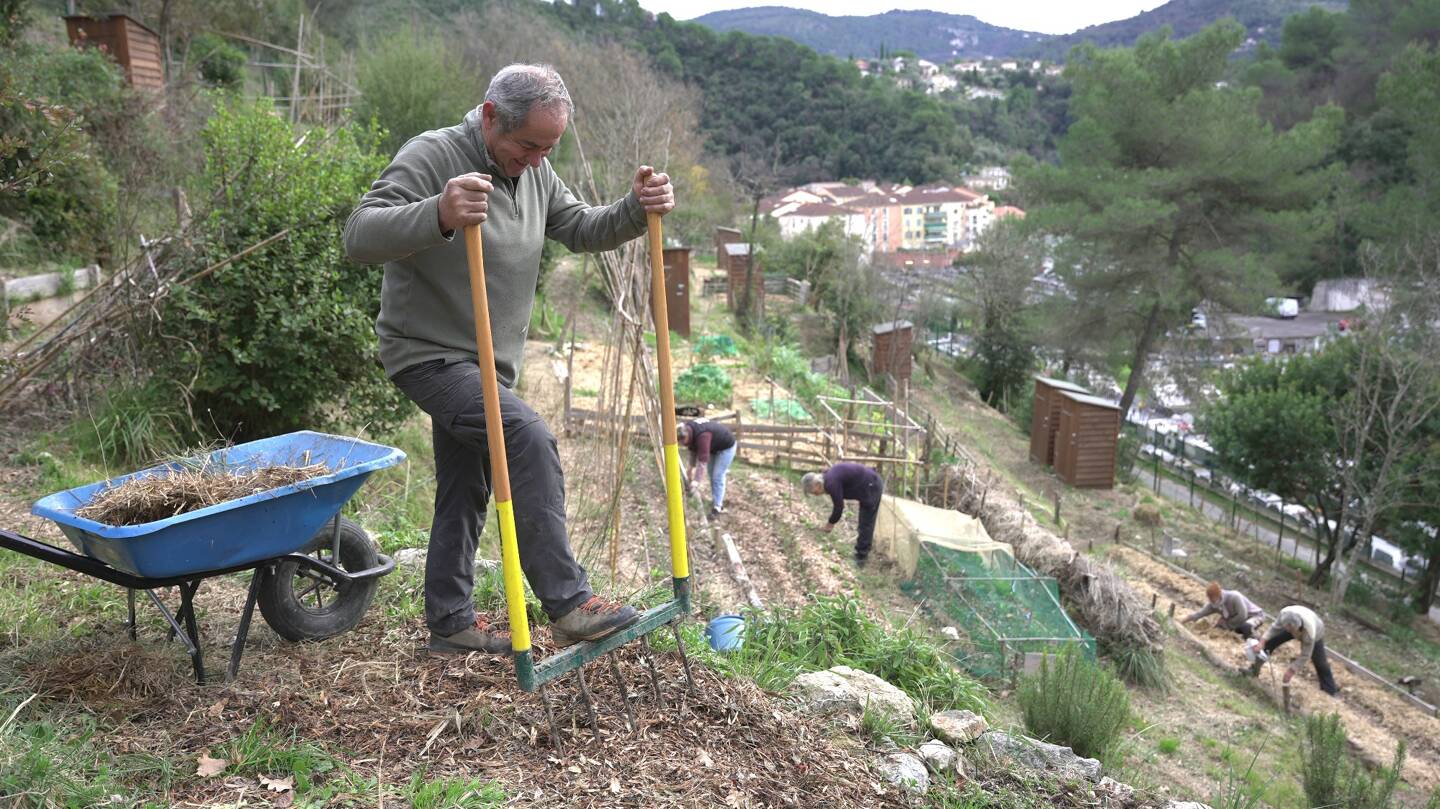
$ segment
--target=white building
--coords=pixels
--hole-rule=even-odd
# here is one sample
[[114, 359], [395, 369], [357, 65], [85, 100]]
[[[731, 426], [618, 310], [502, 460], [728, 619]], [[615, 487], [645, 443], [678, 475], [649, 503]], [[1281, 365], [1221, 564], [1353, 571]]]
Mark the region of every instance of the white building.
[[874, 249], [874, 235], [867, 223], [867, 216], [862, 210], [822, 202], [802, 204], [777, 210], [771, 213], [777, 220], [782, 238], [787, 240], [804, 233], [814, 231], [829, 221], [840, 221], [844, 234], [861, 238], [866, 254]]
[[929, 76], [926, 90], [926, 94], [931, 95], [937, 95], [956, 88], [959, 83], [955, 78], [941, 73]]

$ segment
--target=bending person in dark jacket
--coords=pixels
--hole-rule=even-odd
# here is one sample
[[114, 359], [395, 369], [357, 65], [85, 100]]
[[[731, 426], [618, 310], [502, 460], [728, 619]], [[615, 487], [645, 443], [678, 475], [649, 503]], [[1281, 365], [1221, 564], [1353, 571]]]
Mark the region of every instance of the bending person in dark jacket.
[[824, 473], [808, 473], [802, 479], [802, 488], [806, 494], [818, 496], [826, 493], [831, 497], [833, 505], [831, 514], [822, 531], [831, 532], [843, 515], [845, 500], [856, 500], [859, 505], [858, 531], [854, 555], [857, 565], [864, 566], [872, 546], [874, 529], [883, 493], [883, 482], [878, 472], [859, 463], [841, 462], [832, 466]]
[[677, 440], [679, 444], [689, 450], [691, 460], [688, 478], [692, 484], [700, 484], [700, 467], [705, 466], [710, 482], [712, 497], [712, 508], [709, 515], [712, 520], [722, 513], [726, 489], [726, 476], [736, 453], [736, 440], [734, 434], [726, 427], [720, 424], [703, 420], [692, 420], [677, 425]]

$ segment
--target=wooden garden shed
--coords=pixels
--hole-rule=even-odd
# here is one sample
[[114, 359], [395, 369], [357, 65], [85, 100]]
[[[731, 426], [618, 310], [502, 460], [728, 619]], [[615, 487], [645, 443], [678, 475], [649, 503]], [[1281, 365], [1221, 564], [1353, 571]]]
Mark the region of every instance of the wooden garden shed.
[[1060, 413], [1055, 445], [1055, 469], [1060, 479], [1073, 486], [1081, 488], [1110, 488], [1114, 487], [1118, 438], [1121, 427], [1121, 414], [1117, 405], [1096, 397], [1067, 391], [1059, 391]]
[[667, 298], [668, 317], [670, 330], [688, 339], [691, 335], [689, 290], [690, 286], [690, 265], [691, 247], [671, 247], [663, 249], [663, 260]]
[[1060, 403], [1060, 392], [1085, 394], [1089, 392], [1082, 387], [1062, 380], [1036, 375], [1032, 405], [1032, 426], [1030, 436], [1030, 461], [1047, 467], [1055, 463], [1055, 437], [1059, 425]]
[[872, 344], [870, 374], [874, 377], [880, 377], [888, 374], [896, 380], [910, 380], [912, 370], [912, 359], [913, 325], [910, 321], [900, 320], [878, 324], [872, 328]]
[[126, 14], [115, 13], [97, 16], [72, 15], [64, 17], [70, 42], [75, 48], [96, 47], [116, 61], [122, 68], [128, 82], [135, 88], [164, 89], [164, 73], [160, 38], [154, 31]]

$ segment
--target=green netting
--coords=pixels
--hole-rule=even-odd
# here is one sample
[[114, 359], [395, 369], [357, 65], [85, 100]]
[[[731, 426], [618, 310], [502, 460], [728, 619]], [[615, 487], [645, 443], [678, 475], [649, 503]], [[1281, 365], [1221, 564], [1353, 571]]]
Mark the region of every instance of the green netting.
[[759, 397], [750, 400], [750, 406], [757, 417], [770, 421], [799, 422], [812, 422], [812, 416], [797, 400], [789, 398], [779, 398]]
[[1060, 602], [1057, 582], [1053, 578], [1037, 576], [1032, 570], [1003, 553], [990, 554], [990, 566], [980, 554], [960, 551], [927, 542], [921, 544], [915, 577], [909, 588], [913, 596], [923, 600], [937, 619], [956, 628], [962, 637], [954, 651], [958, 663], [979, 677], [1003, 677], [1013, 668], [1015, 654], [1056, 654], [1071, 646], [1079, 646], [1088, 658], [1094, 660], [1096, 650], [1094, 638], [1076, 626], [1065, 613]]

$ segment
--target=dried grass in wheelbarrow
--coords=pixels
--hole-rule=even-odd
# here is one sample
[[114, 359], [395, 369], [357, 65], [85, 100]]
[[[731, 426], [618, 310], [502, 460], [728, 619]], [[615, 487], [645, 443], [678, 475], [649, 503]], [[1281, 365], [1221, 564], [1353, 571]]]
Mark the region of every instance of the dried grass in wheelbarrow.
[[101, 490], [84, 506], [75, 512], [78, 516], [111, 526], [138, 525], [172, 517], [327, 474], [331, 471], [324, 463], [295, 466], [274, 465], [243, 471], [238, 471], [214, 464], [192, 465], [184, 465], [168, 474], [132, 478], [119, 485]]

